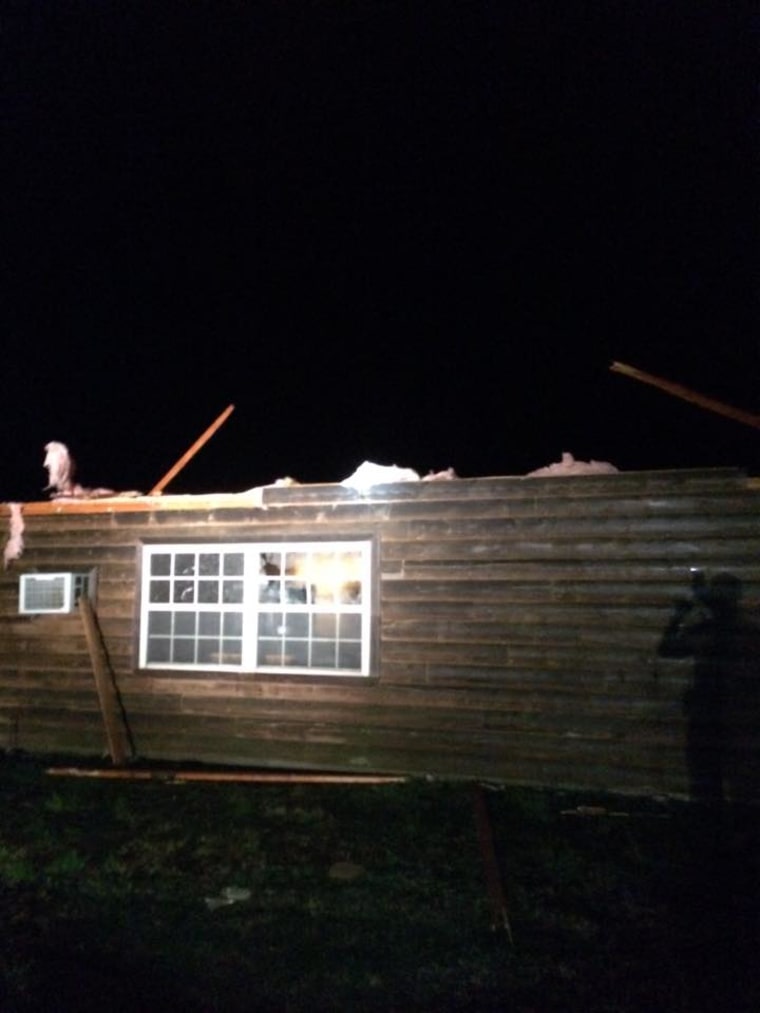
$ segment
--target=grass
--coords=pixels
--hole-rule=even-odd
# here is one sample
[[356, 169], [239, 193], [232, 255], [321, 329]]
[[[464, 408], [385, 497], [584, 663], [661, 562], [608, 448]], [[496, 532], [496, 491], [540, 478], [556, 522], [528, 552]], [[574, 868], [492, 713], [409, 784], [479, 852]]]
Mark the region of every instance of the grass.
[[[514, 940], [494, 929], [475, 821], [472, 785], [427, 781], [378, 786], [273, 785], [86, 780], [50, 777], [35, 758], [7, 755], [0, 760], [0, 907], [4, 936], [0, 957], [0, 1009], [14, 1013], [167, 1010], [203, 1013], [257, 1010], [514, 1010], [520, 1013], [746, 1010], [760, 1008], [755, 966], [758, 941], [757, 826], [672, 803], [514, 789], [486, 791]], [[240, 900], [220, 904], [229, 889]]]

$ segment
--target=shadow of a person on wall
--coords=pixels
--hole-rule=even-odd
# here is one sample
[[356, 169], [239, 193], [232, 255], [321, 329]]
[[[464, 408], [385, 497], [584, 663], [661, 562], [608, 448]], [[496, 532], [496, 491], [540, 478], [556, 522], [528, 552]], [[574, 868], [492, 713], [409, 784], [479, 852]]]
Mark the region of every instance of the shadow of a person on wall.
[[692, 596], [677, 601], [659, 647], [659, 656], [674, 658], [693, 657], [693, 679], [683, 698], [684, 712], [687, 718], [686, 756], [691, 800], [716, 807], [727, 801], [742, 806], [760, 799], [760, 744], [757, 739], [760, 728], [760, 629], [741, 608], [742, 583], [735, 575], [723, 572], [715, 575], [707, 582], [701, 570], [693, 570]]
[[[723, 802], [723, 777], [725, 734], [723, 713], [724, 695], [724, 675], [721, 662], [723, 644], [733, 623], [733, 616], [715, 615], [710, 603], [708, 590], [703, 573], [695, 569], [692, 582], [692, 596], [678, 599], [660, 644], [658, 653], [663, 657], [674, 658], [694, 657], [693, 681], [683, 696], [683, 708], [688, 720], [686, 758], [689, 777], [689, 794], [692, 801], [714, 803]], [[732, 598], [737, 606], [740, 593], [738, 588]]]
[[760, 627], [742, 606], [742, 582], [732, 573], [716, 573], [708, 582], [700, 570], [693, 570], [691, 595], [677, 601], [659, 647], [660, 657], [693, 659], [693, 678], [682, 699], [687, 722], [686, 755], [691, 801], [696, 802], [679, 864], [673, 869], [674, 909], [674, 937], [688, 995], [689, 1008], [696, 1012], [731, 1009], [737, 1013], [760, 1008], [760, 984], [756, 957], [760, 943], [760, 647]]

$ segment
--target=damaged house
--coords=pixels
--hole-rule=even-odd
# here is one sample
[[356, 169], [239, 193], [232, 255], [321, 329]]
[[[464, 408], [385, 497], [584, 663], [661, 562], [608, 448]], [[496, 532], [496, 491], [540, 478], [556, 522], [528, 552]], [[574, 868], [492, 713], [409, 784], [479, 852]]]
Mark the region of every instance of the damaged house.
[[7, 534], [4, 569], [0, 575], [0, 748], [102, 757], [113, 735], [121, 735], [127, 757], [279, 768], [400, 773], [691, 797], [716, 790], [735, 798], [756, 798], [759, 745], [757, 606], [760, 600], [760, 484], [737, 469], [579, 474], [569, 472], [520, 477], [302, 485], [283, 483], [244, 493], [204, 495], [75, 496], [0, 507], [0, 523]]

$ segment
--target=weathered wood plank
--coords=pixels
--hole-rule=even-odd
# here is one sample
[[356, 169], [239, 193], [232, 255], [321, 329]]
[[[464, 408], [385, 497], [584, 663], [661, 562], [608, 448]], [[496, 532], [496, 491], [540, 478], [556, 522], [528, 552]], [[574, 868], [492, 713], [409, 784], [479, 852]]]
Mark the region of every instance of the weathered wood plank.
[[[471, 541], [495, 543], [516, 540], [530, 542], [539, 539], [562, 549], [566, 542], [582, 541], [605, 546], [612, 540], [625, 544], [650, 542], [655, 539], [676, 537], [680, 540], [715, 538], [715, 518], [704, 514], [673, 517], [621, 517], [609, 518], [589, 517], [585, 511], [583, 516], [546, 518], [482, 518], [474, 517], [397, 521], [384, 525], [383, 543], [433, 541], [438, 542]], [[720, 540], [748, 538], [757, 542], [757, 515], [747, 510], [745, 514], [720, 517]]]
[[421, 662], [416, 656], [414, 661], [385, 661], [381, 684], [389, 689], [412, 686], [432, 686], [437, 692], [450, 688], [487, 688], [493, 698], [542, 691], [552, 694], [569, 688], [581, 697], [591, 691], [602, 692], [622, 682], [632, 697], [657, 693], [667, 699], [681, 696], [689, 684], [693, 666], [692, 660], [653, 659], [649, 666], [633, 665], [626, 656], [617, 664], [560, 668], [555, 665], [545, 667], [529, 666], [508, 668], [474, 662], [467, 656], [458, 663]]
[[573, 665], [591, 670], [609, 670], [617, 665], [643, 667], [653, 664], [653, 656], [647, 645], [635, 651], [633, 647], [608, 645], [606, 650], [599, 648], [593, 652], [583, 651], [578, 644], [556, 643], [541, 645], [499, 642], [462, 644], [452, 644], [445, 641], [425, 641], [423, 650], [417, 643], [387, 641], [383, 646], [383, 662], [416, 662], [423, 661], [429, 664], [463, 664], [497, 666], [505, 669], [534, 667], [539, 670], [547, 668], [567, 669]]
[[[458, 607], [463, 604], [477, 608], [481, 602], [491, 605], [541, 605], [592, 606], [596, 604], [613, 607], [656, 608], [670, 607], [676, 598], [682, 598], [691, 592], [691, 581], [688, 575], [664, 574], [657, 580], [620, 580], [574, 581], [569, 577], [563, 581], [474, 580], [462, 575], [459, 579], [391, 580], [381, 582], [382, 613], [387, 614], [389, 609], [402, 609], [428, 603], [438, 606]], [[747, 603], [760, 596], [760, 581], [744, 581], [743, 598]]]
[[529, 561], [516, 559], [495, 561], [491, 560], [404, 559], [402, 554], [396, 561], [382, 560], [381, 583], [383, 590], [387, 582], [412, 580], [419, 581], [513, 581], [517, 583], [536, 583], [543, 580], [548, 588], [564, 582], [618, 583], [625, 581], [646, 584], [663, 583], [670, 584], [679, 578], [685, 588], [691, 581], [691, 566], [716, 571], [730, 570], [746, 582], [756, 584], [760, 583], [760, 563], [755, 556], [748, 554], [740, 558], [732, 553], [708, 561], [700, 553], [690, 559], [667, 558], [667, 547], [663, 547], [661, 557], [641, 563], [634, 558], [609, 560], [600, 552], [595, 559], [577, 560], [534, 559]]
[[464, 562], [492, 564], [497, 561], [512, 563], [535, 560], [556, 563], [560, 561], [592, 563], [597, 560], [638, 563], [643, 560], [666, 561], [671, 565], [710, 565], [715, 561], [728, 565], [741, 565], [757, 544], [757, 540], [724, 538], [716, 532], [710, 538], [688, 539], [672, 538], [664, 539], [570, 539], [558, 541], [547, 538], [528, 539], [521, 533], [511, 537], [434, 540], [411, 541], [384, 539], [381, 551], [382, 562], [411, 561], [418, 565], [423, 562]]
[[[392, 522], [430, 519], [439, 521], [448, 518], [492, 519], [507, 518], [517, 520], [530, 519], [547, 521], [593, 517], [603, 521], [608, 519], [631, 520], [653, 518], [675, 521], [682, 517], [742, 517], [757, 511], [757, 496], [751, 496], [743, 489], [728, 495], [724, 488], [698, 492], [671, 493], [654, 495], [640, 489], [637, 496], [630, 489], [627, 494], [611, 490], [605, 495], [570, 498], [552, 495], [550, 488], [544, 496], [523, 498], [503, 497], [457, 501], [409, 500], [384, 506], [385, 514]], [[305, 509], [300, 508], [304, 520], [312, 514]]]
[[612, 604], [604, 600], [593, 603], [545, 600], [527, 604], [510, 601], [485, 600], [475, 603], [464, 598], [456, 601], [440, 601], [419, 600], [383, 603], [383, 626], [389, 623], [450, 621], [455, 624], [465, 622], [480, 624], [492, 622], [503, 623], [508, 627], [518, 624], [583, 628], [615, 625], [620, 629], [631, 627], [664, 628], [670, 619], [672, 611], [671, 602], [667, 601], [651, 606], [624, 604]]

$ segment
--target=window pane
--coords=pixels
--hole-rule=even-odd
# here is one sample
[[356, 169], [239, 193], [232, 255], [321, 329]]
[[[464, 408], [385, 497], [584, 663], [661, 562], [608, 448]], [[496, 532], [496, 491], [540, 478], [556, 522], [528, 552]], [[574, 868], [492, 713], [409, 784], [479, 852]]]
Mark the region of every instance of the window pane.
[[308, 667], [308, 642], [301, 640], [294, 641], [286, 640], [284, 647], [284, 664], [289, 666]]
[[278, 637], [283, 624], [283, 617], [281, 613], [261, 613], [259, 619], [259, 637]]
[[175, 559], [174, 574], [184, 576], [193, 575], [195, 572], [195, 555], [188, 553], [182, 553], [176, 555]]
[[172, 646], [172, 660], [176, 663], [193, 663], [195, 660], [195, 640], [188, 638], [174, 638]]
[[151, 580], [149, 596], [150, 602], [155, 603], [168, 603], [170, 599], [170, 582], [161, 580]]
[[321, 605], [333, 605], [335, 600], [335, 589], [331, 586], [317, 584], [313, 586], [314, 603]]
[[279, 641], [260, 640], [257, 649], [257, 665], [282, 665], [282, 654]]
[[147, 659], [148, 663], [160, 664], [168, 662], [170, 657], [170, 640], [167, 638], [149, 638], [148, 642]]
[[232, 612], [224, 613], [223, 620], [223, 632], [226, 637], [242, 637], [243, 629], [243, 618], [242, 613]]
[[168, 554], [157, 554], [151, 556], [150, 574], [158, 576], [168, 576], [171, 571], [171, 556]]
[[215, 612], [201, 612], [198, 617], [198, 633], [202, 636], [218, 636], [220, 632], [220, 621], [221, 617], [219, 613]]
[[198, 601], [201, 603], [214, 603], [218, 602], [219, 592], [219, 585], [217, 581], [201, 580], [198, 585]]
[[197, 660], [199, 664], [220, 664], [221, 660], [218, 639], [207, 639], [198, 640]]
[[336, 638], [337, 630], [337, 616], [331, 612], [327, 614], [317, 614], [313, 616], [313, 636], [316, 638], [328, 639], [332, 640]]
[[276, 580], [271, 580], [260, 586], [259, 591], [259, 602], [266, 603], [270, 603], [279, 602], [281, 589], [280, 582]]
[[195, 613], [178, 612], [175, 616], [175, 625], [174, 630], [175, 636], [194, 636], [196, 629], [196, 617]]
[[288, 552], [285, 558], [285, 573], [290, 576], [304, 576], [307, 571], [307, 565], [306, 561], [307, 557], [305, 553], [300, 553]]
[[238, 640], [223, 639], [222, 644], [222, 659], [224, 664], [240, 664], [242, 660], [242, 643]]
[[322, 641], [314, 641], [312, 647], [312, 667], [333, 668], [337, 667], [336, 652], [336, 646], [334, 642]]
[[207, 553], [202, 553], [199, 557], [199, 573], [204, 576], [215, 576], [219, 574], [219, 554], [215, 553], [211, 554]]
[[286, 622], [286, 628], [284, 631], [288, 636], [296, 638], [307, 638], [309, 629], [309, 616], [304, 613], [293, 613], [288, 616]]
[[169, 635], [171, 628], [171, 613], [167, 612], [150, 612], [148, 619], [148, 632], [149, 636], [162, 635]]
[[342, 614], [339, 619], [340, 639], [348, 639], [361, 640], [361, 624], [362, 618], [360, 614]]
[[288, 603], [295, 604], [305, 604], [307, 601], [307, 596], [306, 585], [292, 581], [285, 581], [285, 599]]
[[223, 601], [226, 603], [233, 603], [238, 604], [243, 602], [243, 582], [240, 580], [225, 580], [223, 583]]
[[338, 646], [338, 664], [340, 668], [359, 671], [361, 670], [361, 643], [349, 643], [341, 642]]
[[174, 583], [173, 601], [176, 603], [190, 603], [194, 601], [194, 583], [190, 581], [178, 580]]
[[224, 576], [242, 576], [244, 573], [244, 553], [225, 553], [224, 558]]
[[339, 594], [339, 600], [341, 604], [361, 604], [361, 598], [362, 594], [360, 581], [350, 581], [341, 586]]
[[260, 555], [259, 572], [268, 576], [279, 576], [281, 572], [281, 558], [279, 554], [263, 553]]

